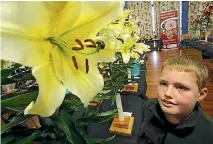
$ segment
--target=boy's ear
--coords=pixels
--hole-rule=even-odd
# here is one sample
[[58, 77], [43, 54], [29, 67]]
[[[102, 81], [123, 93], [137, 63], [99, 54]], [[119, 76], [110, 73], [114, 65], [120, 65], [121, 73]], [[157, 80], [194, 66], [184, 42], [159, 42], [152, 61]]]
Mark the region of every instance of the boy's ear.
[[204, 100], [203, 99], [207, 96], [208, 90], [208, 89], [206, 87], [204, 88], [200, 91], [200, 96], [199, 94], [198, 101]]

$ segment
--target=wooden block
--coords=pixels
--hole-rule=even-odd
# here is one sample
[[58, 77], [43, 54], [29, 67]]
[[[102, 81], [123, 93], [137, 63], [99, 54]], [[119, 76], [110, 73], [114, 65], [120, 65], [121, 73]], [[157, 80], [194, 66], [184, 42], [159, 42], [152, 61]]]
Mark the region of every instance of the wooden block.
[[129, 127], [127, 128], [122, 128], [116, 127], [113, 123], [112, 121], [112, 123], [109, 130], [111, 133], [121, 135], [128, 136], [132, 136], [132, 131], [134, 123], [134, 117], [130, 117], [129, 123]]
[[95, 106], [100, 103], [102, 103], [102, 99], [101, 101], [92, 101], [87, 105], [90, 106]]
[[5, 123], [1, 118], [1, 125], [0, 123], [1, 126], [5, 125]]
[[137, 93], [138, 89], [138, 83], [131, 83], [126, 85], [125, 84], [123, 91], [124, 92]]
[[128, 129], [130, 122], [130, 117], [128, 116], [124, 116], [124, 121], [120, 121], [118, 116], [115, 116], [113, 120], [112, 124], [114, 124], [114, 126], [120, 128], [124, 128]]
[[211, 42], [207, 41], [208, 42], [202, 41], [200, 41], [200, 44], [211, 44]]
[[27, 119], [25, 123], [28, 128], [33, 128], [37, 129], [41, 127], [39, 120], [37, 116], [33, 116], [32, 118]]
[[1, 116], [5, 119], [7, 119], [11, 116], [9, 115], [11, 114], [5, 113]]

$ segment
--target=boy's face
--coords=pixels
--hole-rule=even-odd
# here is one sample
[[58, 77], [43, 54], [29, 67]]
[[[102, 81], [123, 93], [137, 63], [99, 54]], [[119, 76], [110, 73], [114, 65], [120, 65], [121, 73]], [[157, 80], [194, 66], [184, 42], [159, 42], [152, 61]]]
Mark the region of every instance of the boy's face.
[[160, 78], [159, 84], [158, 87], [158, 92], [157, 94], [159, 103], [162, 110], [165, 114], [181, 117], [188, 116], [192, 111], [198, 99], [199, 93], [198, 87], [196, 81], [197, 79], [194, 73], [188, 72], [181, 72], [174, 70], [169, 70], [165, 68], [162, 72]]

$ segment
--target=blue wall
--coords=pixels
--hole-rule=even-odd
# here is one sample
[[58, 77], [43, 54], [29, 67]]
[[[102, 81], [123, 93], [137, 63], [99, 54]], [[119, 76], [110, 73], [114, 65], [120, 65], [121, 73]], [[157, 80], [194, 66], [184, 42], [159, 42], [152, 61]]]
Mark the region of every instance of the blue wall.
[[189, 1], [182, 1], [182, 34], [184, 34], [188, 33], [188, 11]]

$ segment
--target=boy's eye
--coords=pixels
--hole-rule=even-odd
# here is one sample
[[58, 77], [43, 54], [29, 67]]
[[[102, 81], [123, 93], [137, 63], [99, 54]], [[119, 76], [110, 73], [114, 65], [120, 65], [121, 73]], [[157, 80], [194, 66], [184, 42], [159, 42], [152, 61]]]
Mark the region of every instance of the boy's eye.
[[187, 90], [189, 89], [183, 86], [176, 86], [177, 89], [186, 91]]
[[158, 83], [162, 86], [167, 86], [167, 83], [163, 82]]

